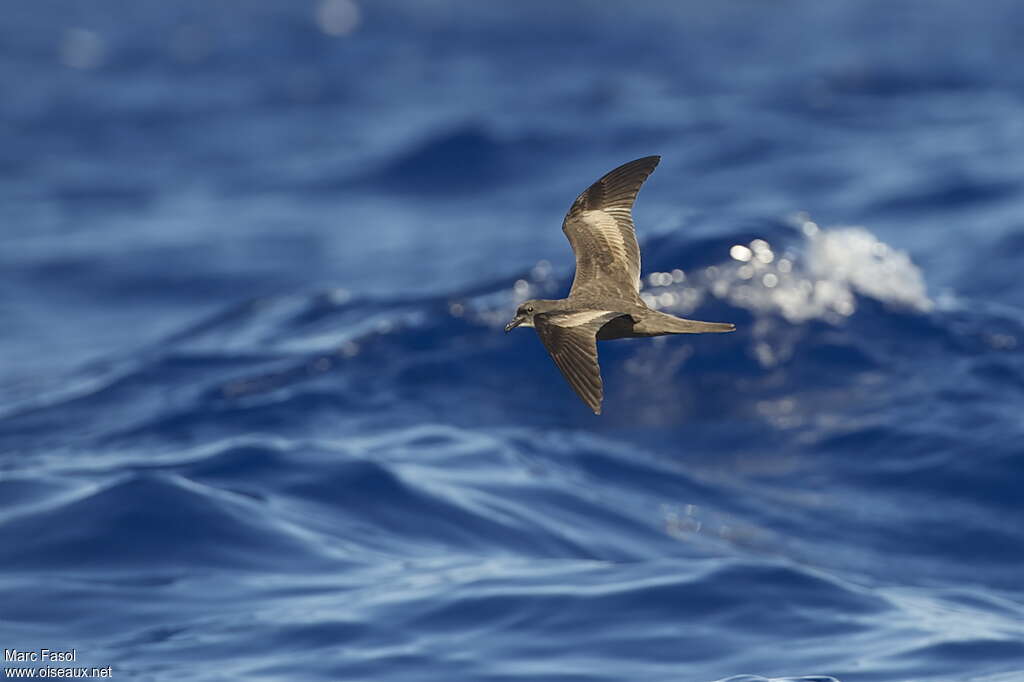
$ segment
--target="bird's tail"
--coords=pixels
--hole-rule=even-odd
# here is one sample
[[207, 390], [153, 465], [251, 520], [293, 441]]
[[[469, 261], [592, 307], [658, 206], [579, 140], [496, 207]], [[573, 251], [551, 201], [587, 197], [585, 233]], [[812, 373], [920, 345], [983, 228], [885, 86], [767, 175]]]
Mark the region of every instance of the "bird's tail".
[[731, 323], [708, 322], [684, 319], [656, 311], [651, 311], [632, 327], [635, 334], [653, 336], [669, 334], [698, 333], [718, 333], [731, 332], [735, 330], [735, 325]]

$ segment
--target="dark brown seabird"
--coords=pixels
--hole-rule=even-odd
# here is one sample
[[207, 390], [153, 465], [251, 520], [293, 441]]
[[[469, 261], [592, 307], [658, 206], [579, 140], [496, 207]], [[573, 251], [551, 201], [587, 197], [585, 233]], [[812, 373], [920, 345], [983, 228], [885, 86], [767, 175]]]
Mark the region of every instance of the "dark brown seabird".
[[505, 328], [506, 333], [518, 326], [534, 327], [559, 370], [581, 399], [597, 414], [601, 413], [603, 386], [598, 361], [596, 341], [688, 333], [731, 332], [736, 328], [733, 324], [688, 320], [650, 309], [640, 297], [640, 256], [631, 210], [640, 187], [659, 163], [661, 156], [649, 156], [626, 163], [609, 172], [577, 197], [565, 217], [562, 228], [575, 254], [576, 272], [568, 297], [560, 300], [528, 300], [519, 306], [515, 316]]

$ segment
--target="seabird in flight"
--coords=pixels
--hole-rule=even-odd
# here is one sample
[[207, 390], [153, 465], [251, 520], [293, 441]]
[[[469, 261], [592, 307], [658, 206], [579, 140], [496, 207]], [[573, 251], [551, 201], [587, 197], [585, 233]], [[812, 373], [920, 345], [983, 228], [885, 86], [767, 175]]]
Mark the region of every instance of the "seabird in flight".
[[733, 324], [688, 320], [650, 309], [640, 297], [640, 257], [631, 210], [640, 187], [660, 161], [660, 156], [649, 156], [626, 163], [609, 172], [577, 197], [565, 217], [562, 228], [575, 254], [576, 272], [568, 297], [557, 300], [527, 300], [519, 306], [515, 316], [505, 327], [506, 333], [519, 326], [534, 327], [559, 370], [581, 399], [597, 414], [601, 413], [603, 389], [595, 341], [687, 333], [730, 332], [736, 328]]

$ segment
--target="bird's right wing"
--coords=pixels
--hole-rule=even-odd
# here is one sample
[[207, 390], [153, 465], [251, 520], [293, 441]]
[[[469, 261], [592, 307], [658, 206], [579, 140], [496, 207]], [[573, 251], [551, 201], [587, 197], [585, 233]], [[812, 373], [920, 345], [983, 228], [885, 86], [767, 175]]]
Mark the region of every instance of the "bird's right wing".
[[569, 298], [583, 293], [606, 299], [633, 300], [639, 291], [640, 255], [631, 210], [641, 186], [660, 161], [660, 156], [649, 156], [626, 163], [609, 172], [578, 196], [570, 208], [563, 222], [563, 229], [574, 251], [576, 262], [576, 271]]
[[600, 373], [596, 344], [596, 333], [608, 322], [623, 315], [623, 313], [608, 311], [587, 311], [567, 313], [542, 313], [534, 316], [534, 326], [541, 340], [564, 377], [577, 394], [596, 414], [600, 414], [603, 395], [603, 385]]

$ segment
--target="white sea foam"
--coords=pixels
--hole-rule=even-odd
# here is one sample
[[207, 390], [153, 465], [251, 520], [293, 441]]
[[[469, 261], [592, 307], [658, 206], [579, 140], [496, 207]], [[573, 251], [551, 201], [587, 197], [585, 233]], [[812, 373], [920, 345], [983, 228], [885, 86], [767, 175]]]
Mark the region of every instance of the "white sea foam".
[[[644, 292], [644, 300], [652, 307], [682, 314], [694, 310], [708, 294], [754, 312], [758, 317], [780, 315], [791, 323], [798, 324], [813, 319], [838, 322], [856, 311], [857, 295], [865, 296], [893, 306], [923, 312], [933, 308], [920, 269], [912, 263], [908, 255], [885, 244], [863, 227], [839, 227], [822, 229], [806, 218], [800, 218], [798, 224], [804, 239], [804, 243], [780, 252], [763, 239], [755, 239], [748, 244], [735, 244], [729, 250], [728, 259], [676, 284]], [[654, 273], [647, 278], [652, 282], [667, 281]]]

